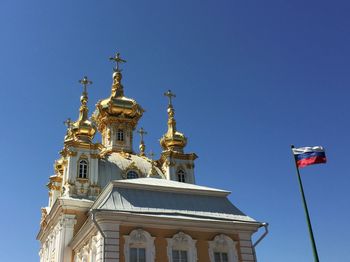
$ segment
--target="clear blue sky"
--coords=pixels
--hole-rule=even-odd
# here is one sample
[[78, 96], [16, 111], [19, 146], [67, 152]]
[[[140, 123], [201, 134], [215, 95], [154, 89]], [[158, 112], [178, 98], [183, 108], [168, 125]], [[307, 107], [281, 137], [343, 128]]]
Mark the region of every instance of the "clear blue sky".
[[28, 1], [2, 0], [0, 4], [0, 45], [1, 151], [1, 216], [0, 261], [38, 261], [38, 243], [35, 239], [39, 226], [41, 207], [47, 204], [48, 195], [45, 185], [53, 171], [53, 164], [62, 146], [65, 128], [62, 122], [68, 117], [77, 118], [81, 89], [77, 81], [85, 74], [95, 82], [89, 93], [90, 113], [99, 99], [107, 97], [110, 93], [112, 64], [107, 59], [118, 50], [128, 62], [124, 67], [124, 82], [125, 94], [136, 99], [147, 110], [140, 124], [150, 133], [146, 138], [147, 149], [160, 153], [158, 140], [166, 129], [166, 99], [161, 95], [169, 88], [177, 94], [175, 105], [178, 128], [189, 137], [188, 150], [198, 154], [195, 171], [198, 184], [232, 190], [231, 201], [256, 220], [270, 222], [270, 233], [256, 249], [259, 262], [312, 262], [312, 253], [289, 145], [324, 145], [329, 164], [309, 167], [301, 170], [321, 262], [350, 261], [349, 221], [350, 217], [349, 201], [350, 95], [350, 5], [348, 1], [263, 0], [177, 1], [93, 1], [89, 0], [59, 1]]

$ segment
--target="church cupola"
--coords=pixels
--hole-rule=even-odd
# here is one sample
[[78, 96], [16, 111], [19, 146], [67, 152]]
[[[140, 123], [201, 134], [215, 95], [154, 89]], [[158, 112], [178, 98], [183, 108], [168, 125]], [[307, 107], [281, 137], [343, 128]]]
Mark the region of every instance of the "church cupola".
[[172, 99], [176, 96], [169, 89], [164, 95], [168, 97], [169, 101], [167, 110], [168, 116], [168, 131], [164, 134], [160, 140], [160, 143], [163, 149], [159, 162], [165, 175], [167, 179], [187, 183], [195, 184], [194, 169], [194, 162], [197, 157], [196, 153], [185, 153], [184, 149], [187, 144], [187, 138], [180, 132], [176, 130], [176, 121], [174, 117], [175, 113], [174, 108], [172, 104]]
[[69, 119], [65, 122], [68, 128], [66, 137], [65, 138], [65, 144], [67, 143], [74, 142], [87, 144], [91, 144], [95, 134], [96, 130], [93, 124], [88, 117], [88, 108], [87, 104], [88, 100], [87, 86], [93, 84], [86, 76], [79, 81], [83, 86], [83, 92], [80, 98], [81, 103], [79, 111], [79, 116], [77, 121], [73, 122]]
[[140, 105], [135, 100], [125, 97], [123, 86], [121, 82], [122, 76], [120, 64], [127, 62], [121, 58], [119, 52], [115, 56], [109, 59], [116, 63], [116, 68], [113, 68], [113, 81], [111, 91], [111, 95], [107, 98], [98, 102], [96, 106], [96, 110], [93, 116], [99, 131], [102, 135], [102, 144], [104, 148], [101, 153], [103, 155], [113, 152], [123, 152], [132, 153], [133, 132], [139, 120], [142, 116], [144, 111]]
[[176, 130], [176, 121], [174, 117], [175, 113], [175, 111], [172, 104], [172, 98], [177, 96], [170, 91], [172, 90], [168, 90], [164, 95], [168, 97], [169, 101], [167, 112], [168, 114], [168, 128], [167, 133], [163, 135], [164, 136], [160, 139], [160, 143], [164, 151], [172, 151], [183, 152], [183, 148], [186, 146], [187, 142], [187, 138], [181, 133]]
[[80, 197], [92, 199], [96, 197], [99, 193], [100, 189], [97, 185], [98, 155], [99, 153], [99, 144], [93, 142], [94, 137], [96, 130], [94, 123], [89, 119], [88, 112], [88, 98], [87, 87], [93, 83], [86, 76], [78, 82], [83, 85], [83, 92], [80, 98], [81, 104], [79, 110], [79, 115], [77, 121], [66, 120], [67, 132], [65, 136], [63, 149], [60, 153], [64, 161], [62, 163], [62, 186], [61, 195], [65, 197]]

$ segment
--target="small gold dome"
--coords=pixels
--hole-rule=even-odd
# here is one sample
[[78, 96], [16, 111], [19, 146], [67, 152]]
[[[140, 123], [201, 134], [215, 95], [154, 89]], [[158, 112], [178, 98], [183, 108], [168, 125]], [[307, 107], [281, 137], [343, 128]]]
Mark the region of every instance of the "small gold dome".
[[183, 148], [187, 145], [187, 138], [181, 133], [177, 131], [174, 134], [168, 135], [168, 133], [163, 136], [160, 140], [160, 143], [163, 149], [166, 150], [176, 151], [183, 152]]
[[180, 132], [176, 130], [176, 121], [174, 117], [175, 113], [175, 111], [172, 104], [172, 98], [176, 96], [169, 90], [164, 95], [168, 97], [169, 98], [169, 102], [167, 111], [168, 115], [168, 128], [167, 133], [163, 135], [164, 136], [160, 139], [160, 143], [164, 151], [165, 150], [183, 152], [183, 148], [187, 145], [187, 138]]
[[65, 142], [72, 141], [90, 143], [92, 143], [92, 141], [96, 132], [96, 129], [93, 123], [89, 120], [88, 115], [88, 109], [87, 105], [88, 99], [86, 88], [88, 84], [92, 84], [92, 82], [85, 77], [78, 82], [82, 83], [84, 86], [84, 90], [82, 96], [80, 97], [81, 105], [79, 111], [79, 117], [77, 121], [73, 122], [67, 121], [68, 128], [67, 133], [65, 138]]

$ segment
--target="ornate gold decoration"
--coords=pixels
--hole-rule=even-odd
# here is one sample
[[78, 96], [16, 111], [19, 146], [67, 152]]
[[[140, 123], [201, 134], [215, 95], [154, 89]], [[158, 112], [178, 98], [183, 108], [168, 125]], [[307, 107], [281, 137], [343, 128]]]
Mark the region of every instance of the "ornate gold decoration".
[[164, 95], [168, 97], [169, 101], [167, 112], [168, 112], [168, 130], [166, 134], [160, 139], [160, 143], [164, 151], [168, 150], [172, 151], [183, 152], [183, 148], [186, 146], [187, 142], [187, 138], [181, 133], [176, 130], [176, 121], [174, 117], [175, 113], [175, 111], [172, 104], [172, 98], [177, 96], [170, 91], [172, 90], [168, 90]]
[[186, 154], [178, 152], [172, 151], [163, 151], [161, 155], [160, 163], [166, 163], [168, 160], [169, 162], [168, 158], [172, 158], [184, 160], [192, 160], [192, 161], [198, 158], [198, 156], [194, 153], [190, 153]]
[[98, 154], [90, 154], [90, 156], [92, 159], [96, 159], [100, 158], [100, 155]]
[[62, 156], [59, 160], [55, 161], [54, 168], [56, 174], [61, 176], [63, 175], [64, 167], [66, 163], [66, 162]]
[[88, 117], [88, 109], [87, 105], [88, 99], [87, 86], [93, 83], [86, 76], [78, 82], [83, 85], [83, 92], [81, 98], [80, 97], [81, 105], [79, 111], [79, 116], [77, 121], [73, 122], [69, 119], [65, 122], [67, 126], [67, 133], [65, 139], [65, 144], [72, 142], [87, 144], [91, 144], [94, 136], [96, 132], [96, 130], [94, 126]]
[[140, 150], [140, 156], [145, 156], [145, 149], [146, 147], [144, 141], [144, 135], [147, 135], [147, 133], [143, 128], [142, 126], [137, 132], [140, 134], [141, 139], [139, 148]]
[[137, 172], [140, 177], [144, 177], [144, 175], [141, 170], [137, 167], [135, 162], [133, 160], [129, 165], [129, 166], [124, 169], [122, 173], [122, 177], [125, 179], [127, 178], [127, 174], [129, 171], [133, 171]]
[[96, 122], [98, 130], [102, 133], [104, 133], [106, 129], [111, 127], [116, 122], [118, 126], [125, 125], [129, 130], [133, 130], [136, 126], [138, 121], [142, 116], [144, 111], [140, 105], [134, 100], [124, 96], [124, 89], [122, 83], [122, 75], [120, 67], [119, 69], [120, 64], [126, 62], [125, 60], [121, 58], [119, 52], [114, 57], [109, 58], [116, 63], [116, 68], [113, 68], [113, 82], [112, 87], [111, 94], [108, 98], [99, 101], [96, 105], [96, 110], [93, 116], [93, 120]]

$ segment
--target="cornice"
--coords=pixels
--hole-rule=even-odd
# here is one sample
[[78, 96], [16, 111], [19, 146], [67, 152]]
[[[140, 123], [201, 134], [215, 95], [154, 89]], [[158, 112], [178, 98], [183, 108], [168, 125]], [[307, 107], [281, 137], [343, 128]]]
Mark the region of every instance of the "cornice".
[[61, 214], [67, 214], [69, 210], [70, 211], [74, 210], [75, 211], [88, 211], [91, 206], [93, 203], [93, 201], [68, 198], [58, 198], [55, 202], [50, 210], [46, 216], [45, 219], [41, 225], [40, 229], [37, 235], [37, 240], [41, 240], [47, 236], [48, 233], [49, 235], [50, 230], [46, 230], [55, 226], [58, 222]]
[[172, 157], [178, 159], [187, 160], [191, 160], [193, 161], [199, 157], [194, 153], [184, 153], [168, 150], [167, 151], [163, 151], [161, 154], [161, 160], [163, 161], [168, 157]]
[[134, 226], [138, 228], [141, 224], [144, 227], [148, 227], [164, 229], [176, 229], [180, 228], [184, 230], [192, 230], [208, 232], [232, 232], [232, 230], [242, 233], [242, 232], [251, 234], [257, 231], [262, 224], [261, 222], [251, 222], [247, 221], [231, 220], [201, 219], [197, 219], [185, 217], [175, 217], [157, 216], [144, 214], [104, 210], [96, 210], [96, 220], [98, 223], [107, 222], [114, 222], [120, 225]]

